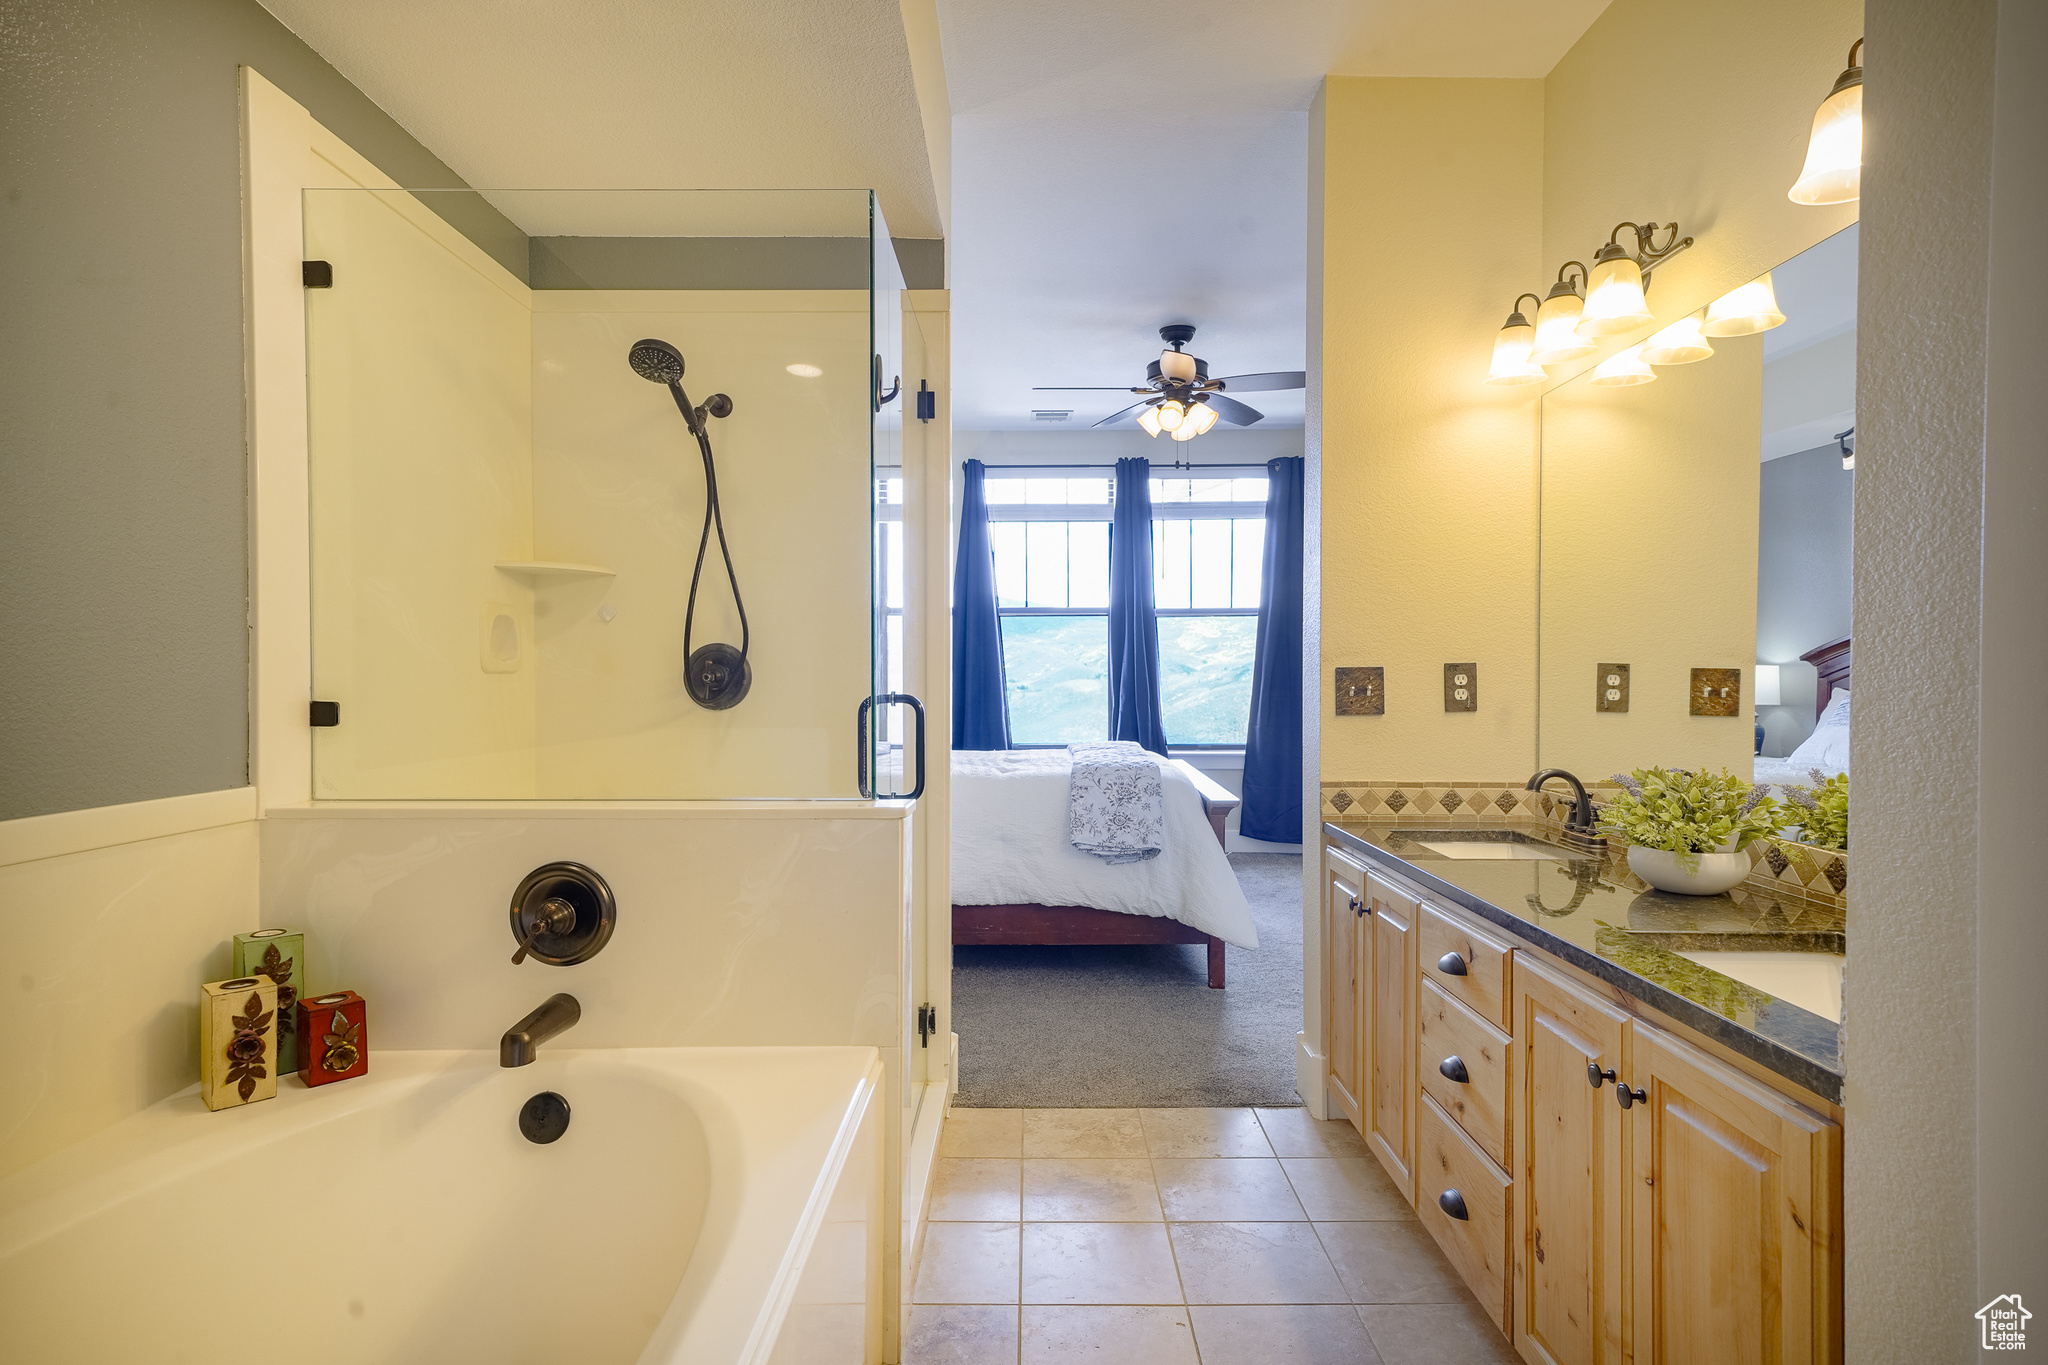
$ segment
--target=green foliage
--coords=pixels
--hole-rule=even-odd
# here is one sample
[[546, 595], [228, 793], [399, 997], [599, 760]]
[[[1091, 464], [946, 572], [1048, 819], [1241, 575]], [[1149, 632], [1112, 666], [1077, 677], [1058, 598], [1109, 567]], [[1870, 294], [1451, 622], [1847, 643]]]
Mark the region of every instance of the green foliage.
[[1811, 788], [1790, 786], [1785, 789], [1791, 806], [1786, 813], [1787, 821], [1802, 826], [1801, 843], [1846, 852], [1848, 845], [1848, 779], [1846, 773], [1827, 778], [1818, 768], [1809, 772], [1817, 785]]
[[1634, 846], [1672, 852], [1690, 872], [1697, 872], [1699, 853], [1742, 850], [1756, 839], [1776, 834], [1787, 823], [1781, 805], [1768, 794], [1768, 785], [1747, 782], [1724, 769], [1718, 774], [1651, 768], [1612, 777], [1624, 790], [1601, 809], [1600, 831]]

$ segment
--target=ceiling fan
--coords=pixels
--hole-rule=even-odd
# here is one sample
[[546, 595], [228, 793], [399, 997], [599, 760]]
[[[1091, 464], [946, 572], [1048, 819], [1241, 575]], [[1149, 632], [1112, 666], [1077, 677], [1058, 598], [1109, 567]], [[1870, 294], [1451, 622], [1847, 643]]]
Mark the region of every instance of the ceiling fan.
[[1171, 347], [1148, 366], [1145, 386], [1036, 386], [1035, 391], [1124, 391], [1146, 395], [1141, 401], [1092, 425], [1103, 428], [1133, 417], [1154, 437], [1164, 430], [1177, 440], [1186, 441], [1209, 430], [1219, 418], [1242, 427], [1260, 421], [1265, 414], [1226, 395], [1226, 390], [1241, 392], [1304, 389], [1305, 371], [1271, 372], [1210, 379], [1205, 361], [1182, 351], [1182, 347], [1192, 341], [1197, 328], [1184, 323], [1161, 326], [1160, 335]]

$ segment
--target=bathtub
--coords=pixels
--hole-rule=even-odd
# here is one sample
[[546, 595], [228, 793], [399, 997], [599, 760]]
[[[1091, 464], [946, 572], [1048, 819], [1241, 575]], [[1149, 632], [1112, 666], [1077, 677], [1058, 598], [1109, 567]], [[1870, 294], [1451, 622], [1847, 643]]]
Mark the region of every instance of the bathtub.
[[[701, 1365], [858, 1364], [880, 1358], [881, 1064], [871, 1047], [544, 1050], [534, 1065], [502, 1070], [494, 1053], [376, 1052], [368, 1077], [310, 1090], [287, 1076], [276, 1099], [213, 1113], [193, 1088], [0, 1182], [0, 1359], [25, 1365], [254, 1361]], [[516, 1115], [529, 1096], [551, 1089], [570, 1101], [571, 1124], [557, 1142], [540, 1146], [521, 1137]]]

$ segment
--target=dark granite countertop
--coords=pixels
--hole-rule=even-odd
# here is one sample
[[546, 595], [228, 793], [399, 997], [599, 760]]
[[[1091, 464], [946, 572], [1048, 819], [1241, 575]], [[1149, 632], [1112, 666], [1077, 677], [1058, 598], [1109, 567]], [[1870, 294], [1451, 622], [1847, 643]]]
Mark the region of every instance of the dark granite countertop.
[[1432, 829], [1341, 819], [1324, 825], [1330, 842], [1491, 923], [1522, 942], [1560, 958], [1825, 1099], [1840, 1103], [1844, 1087], [1838, 1023], [1695, 959], [1720, 953], [1748, 956], [1711, 959], [1760, 980], [1810, 967], [1825, 975], [1845, 952], [1844, 911], [1747, 886], [1709, 898], [1647, 890], [1628, 872], [1622, 850], [1556, 859], [1481, 859], [1452, 857], [1422, 846], [1427, 841], [1545, 843], [1539, 832], [1494, 828]]

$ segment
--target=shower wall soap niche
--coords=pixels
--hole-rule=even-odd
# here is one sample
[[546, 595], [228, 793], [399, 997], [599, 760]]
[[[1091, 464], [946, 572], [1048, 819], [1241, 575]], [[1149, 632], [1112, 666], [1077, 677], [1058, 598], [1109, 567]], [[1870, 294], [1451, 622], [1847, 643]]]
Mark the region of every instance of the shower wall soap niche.
[[367, 1001], [350, 989], [300, 1001], [297, 1012], [297, 1030], [304, 1041], [298, 1070], [300, 1078], [309, 1088], [365, 1075], [368, 1069]]
[[277, 986], [265, 978], [250, 975], [201, 985], [199, 1033], [200, 1098], [211, 1111], [273, 1098], [277, 1092], [276, 1038]]
[[238, 933], [233, 940], [233, 968], [238, 976], [260, 977], [277, 988], [277, 1071], [286, 1072], [297, 1069], [296, 1005], [308, 974], [303, 929], [277, 928]]

